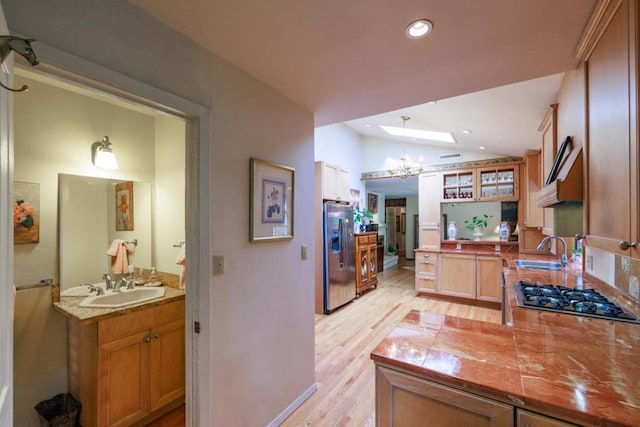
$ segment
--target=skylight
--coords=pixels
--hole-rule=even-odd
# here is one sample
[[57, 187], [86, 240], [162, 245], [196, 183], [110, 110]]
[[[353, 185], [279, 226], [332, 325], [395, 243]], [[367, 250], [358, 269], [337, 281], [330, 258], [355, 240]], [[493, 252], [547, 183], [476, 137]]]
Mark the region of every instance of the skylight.
[[381, 126], [380, 127], [389, 134], [395, 136], [401, 136], [420, 139], [441, 142], [456, 143], [453, 134], [446, 132], [440, 132], [407, 128], [388, 126]]

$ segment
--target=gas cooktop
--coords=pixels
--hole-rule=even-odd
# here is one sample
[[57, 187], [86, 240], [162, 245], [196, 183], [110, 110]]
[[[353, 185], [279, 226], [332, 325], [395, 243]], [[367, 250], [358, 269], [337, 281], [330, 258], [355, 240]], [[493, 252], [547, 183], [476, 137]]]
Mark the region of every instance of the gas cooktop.
[[517, 302], [520, 307], [537, 309], [598, 318], [636, 323], [640, 323], [639, 319], [618, 306], [593, 289], [579, 289], [550, 284], [534, 284], [524, 281], [520, 281], [514, 285], [516, 293]]

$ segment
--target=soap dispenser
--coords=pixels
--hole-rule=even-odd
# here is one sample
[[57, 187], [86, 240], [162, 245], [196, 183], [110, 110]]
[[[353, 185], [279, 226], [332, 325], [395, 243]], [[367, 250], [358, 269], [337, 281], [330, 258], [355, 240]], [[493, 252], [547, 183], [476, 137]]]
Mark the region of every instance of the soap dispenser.
[[155, 282], [159, 279], [158, 278], [155, 267], [152, 267], [148, 279], [149, 282]]

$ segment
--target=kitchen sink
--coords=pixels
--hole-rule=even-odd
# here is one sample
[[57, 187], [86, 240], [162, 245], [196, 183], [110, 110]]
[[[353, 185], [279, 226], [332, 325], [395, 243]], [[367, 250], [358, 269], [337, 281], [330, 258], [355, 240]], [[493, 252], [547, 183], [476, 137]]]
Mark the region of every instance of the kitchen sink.
[[516, 266], [521, 269], [527, 269], [547, 271], [562, 271], [562, 264], [558, 262], [545, 261], [533, 260], [523, 260], [519, 259], [515, 261]]
[[123, 289], [117, 292], [110, 292], [103, 295], [91, 296], [84, 299], [79, 305], [81, 307], [104, 308], [118, 308], [126, 306], [150, 301], [164, 297], [165, 291], [165, 287], [155, 287], [153, 288], [138, 288], [131, 290], [125, 290]]

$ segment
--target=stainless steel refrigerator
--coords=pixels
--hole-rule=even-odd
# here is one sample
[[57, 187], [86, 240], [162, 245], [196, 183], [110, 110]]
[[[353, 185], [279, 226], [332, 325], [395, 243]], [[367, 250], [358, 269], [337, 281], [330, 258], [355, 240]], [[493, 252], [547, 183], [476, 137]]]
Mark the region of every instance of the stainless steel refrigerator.
[[354, 240], [353, 208], [348, 205], [331, 202], [324, 202], [323, 211], [323, 240], [324, 266], [323, 310], [326, 314], [351, 301], [355, 298], [355, 273]]

